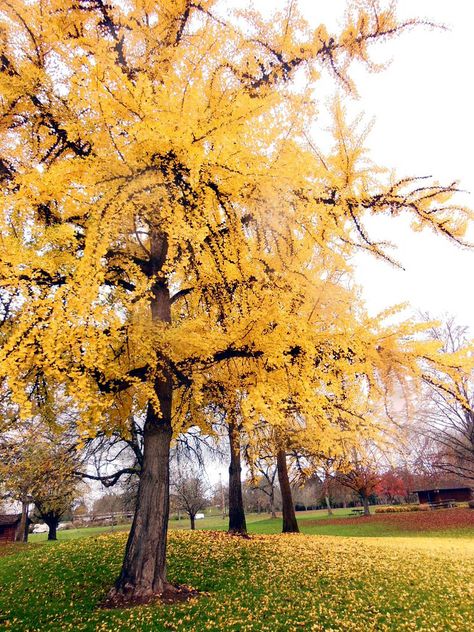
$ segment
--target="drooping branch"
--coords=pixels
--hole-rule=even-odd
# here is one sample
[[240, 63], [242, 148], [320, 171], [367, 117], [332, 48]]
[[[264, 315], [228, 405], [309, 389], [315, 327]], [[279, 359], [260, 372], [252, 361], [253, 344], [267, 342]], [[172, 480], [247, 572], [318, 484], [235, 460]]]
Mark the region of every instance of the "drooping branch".
[[132, 467], [127, 467], [121, 469], [117, 471], [112, 474], [106, 475], [95, 475], [80, 471], [75, 471], [74, 474], [82, 479], [85, 479], [99, 481], [106, 487], [111, 487], [117, 484], [122, 477], [126, 475], [138, 475], [140, 471], [138, 468]]

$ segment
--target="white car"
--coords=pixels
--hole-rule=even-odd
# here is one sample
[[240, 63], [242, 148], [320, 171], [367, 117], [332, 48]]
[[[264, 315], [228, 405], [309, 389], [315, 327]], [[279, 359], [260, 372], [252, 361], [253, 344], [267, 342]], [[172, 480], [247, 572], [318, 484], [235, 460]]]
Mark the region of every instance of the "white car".
[[71, 522], [60, 522], [57, 527], [57, 531], [58, 530], [68, 529], [71, 528], [72, 524]]
[[44, 533], [49, 531], [48, 526], [45, 524], [35, 524], [33, 529], [33, 533]]
[[202, 519], [206, 518], [205, 517], [204, 513], [197, 513], [195, 516], [196, 521], [197, 520]]

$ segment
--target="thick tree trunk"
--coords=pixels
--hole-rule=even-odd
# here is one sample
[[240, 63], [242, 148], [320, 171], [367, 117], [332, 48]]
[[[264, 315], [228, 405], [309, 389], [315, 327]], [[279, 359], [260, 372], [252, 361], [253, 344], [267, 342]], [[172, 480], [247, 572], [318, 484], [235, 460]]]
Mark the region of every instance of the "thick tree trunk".
[[365, 516], [369, 516], [371, 515], [370, 513], [369, 500], [367, 496], [361, 494], [361, 498], [363, 503], [364, 513]]
[[[160, 406], [158, 411], [149, 401], [143, 435], [143, 464], [141, 470], [135, 514], [126, 547], [124, 560], [120, 574], [106, 601], [106, 605], [122, 605], [148, 602], [165, 591], [175, 590], [166, 580], [166, 551], [169, 510], [169, 466], [172, 431], [171, 419], [173, 386], [172, 377], [163, 366], [159, 366], [154, 388]], [[166, 260], [168, 247], [166, 236], [152, 228], [150, 236], [150, 278], [154, 278], [153, 293], [150, 305], [152, 322], [171, 323], [171, 302], [166, 280], [161, 271]]]
[[20, 523], [17, 530], [15, 540], [19, 542], [27, 542], [28, 538], [28, 514], [29, 502], [25, 501], [22, 501], [22, 510]]
[[195, 530], [195, 515], [190, 515], [191, 530]]
[[245, 515], [243, 503], [241, 477], [241, 466], [240, 433], [236, 421], [230, 418], [228, 428], [230, 448], [229, 487], [229, 533], [240, 534], [247, 534]]
[[57, 540], [57, 524], [59, 523], [53, 522], [47, 525], [49, 529], [48, 534], [48, 541], [53, 541]]
[[48, 541], [53, 541], [57, 540], [57, 528], [59, 524], [60, 520], [60, 516], [54, 512], [44, 511], [44, 506], [37, 504], [37, 509], [45, 523], [48, 527]]
[[109, 594], [108, 600], [112, 603], [145, 603], [168, 588], [170, 588], [166, 580], [166, 546], [169, 512], [169, 452], [172, 433], [170, 424], [162, 421], [156, 414], [150, 403], [144, 430], [144, 456], [138, 491], [137, 505], [126, 548], [122, 569], [114, 587]]
[[299, 532], [299, 529], [294, 508], [287, 467], [286, 454], [284, 450], [280, 448], [277, 452], [277, 462], [278, 478], [281, 492], [282, 502], [282, 514], [283, 520], [282, 533], [295, 533]]

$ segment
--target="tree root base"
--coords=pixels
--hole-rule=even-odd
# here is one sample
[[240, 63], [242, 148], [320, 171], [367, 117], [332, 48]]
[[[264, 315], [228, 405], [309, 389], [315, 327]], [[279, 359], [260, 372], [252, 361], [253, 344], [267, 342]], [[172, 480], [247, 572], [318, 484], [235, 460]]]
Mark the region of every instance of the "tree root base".
[[237, 530], [229, 530], [225, 533], [227, 533], [227, 535], [239, 537], [245, 539], [251, 539], [250, 535], [246, 531], [244, 532]]
[[184, 602], [196, 598], [201, 594], [197, 590], [185, 585], [178, 585], [166, 584], [163, 591], [157, 593], [148, 590], [132, 589], [123, 589], [112, 588], [104, 600], [99, 607], [102, 609], [123, 609], [141, 605], [154, 604], [160, 603], [169, 604]]

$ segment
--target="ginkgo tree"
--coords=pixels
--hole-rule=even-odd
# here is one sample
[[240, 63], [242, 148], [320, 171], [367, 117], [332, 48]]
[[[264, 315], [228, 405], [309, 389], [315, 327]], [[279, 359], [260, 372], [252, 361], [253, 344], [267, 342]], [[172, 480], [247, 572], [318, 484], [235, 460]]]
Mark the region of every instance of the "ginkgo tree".
[[[313, 344], [295, 306], [303, 290], [311, 286], [314, 265], [343, 263], [356, 246], [384, 254], [363, 228], [363, 214], [411, 212], [418, 227], [426, 225], [456, 240], [462, 240], [469, 213], [448, 201], [456, 187], [412, 179], [386, 180], [366, 161], [357, 134], [345, 123], [342, 107], [335, 107], [334, 149], [323, 156], [308, 134], [316, 111], [315, 88], [323, 67], [342, 85], [352, 88], [348, 67], [353, 60], [370, 63], [369, 46], [416, 25], [416, 20], [398, 22], [393, 7], [386, 9], [374, 2], [358, 3], [340, 34], [329, 34], [323, 24], [314, 28], [303, 20], [294, 1], [266, 22], [254, 9], [224, 15], [217, 0], [3, 0], [0, 9], [0, 177], [3, 195], [0, 220], [0, 269], [2, 304], [7, 306], [2, 326], [0, 373], [25, 418], [31, 414], [31, 385], [43, 379], [62, 386], [80, 411], [82, 437], [122, 429], [131, 414], [147, 410], [143, 434], [143, 457], [137, 505], [120, 575], [109, 595], [109, 604], [144, 602], [173, 587], [166, 580], [166, 541], [169, 506], [169, 455], [172, 438], [193, 424], [206, 424], [202, 411], [211, 374], [237, 361], [260, 380], [251, 390], [240, 383], [245, 371], [236, 371], [233, 392], [246, 392], [244, 415], [282, 425], [288, 395], [286, 368], [299, 376], [299, 386], [289, 390], [306, 417], [319, 413], [314, 379], [306, 382], [305, 373], [315, 362], [304, 346]], [[348, 366], [348, 354], [323, 351], [319, 365]]]

